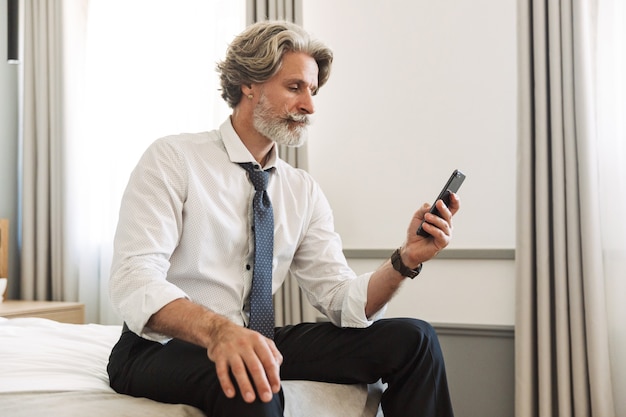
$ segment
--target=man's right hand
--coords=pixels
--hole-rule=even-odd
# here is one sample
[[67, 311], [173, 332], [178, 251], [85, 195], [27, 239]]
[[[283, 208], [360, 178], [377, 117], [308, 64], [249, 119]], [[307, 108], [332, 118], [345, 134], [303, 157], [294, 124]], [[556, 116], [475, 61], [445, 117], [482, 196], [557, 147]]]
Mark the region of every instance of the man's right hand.
[[166, 305], [151, 317], [147, 324], [152, 330], [207, 348], [207, 357], [215, 363], [217, 376], [223, 391], [228, 398], [234, 398], [236, 391], [231, 377], [232, 373], [244, 400], [249, 403], [255, 401], [257, 392], [261, 401], [268, 402], [272, 400], [274, 394], [280, 391], [280, 367], [283, 359], [274, 342], [257, 332], [238, 325], [224, 317], [186, 299], [180, 298]]
[[235, 397], [235, 390], [231, 376], [231, 371], [234, 376], [244, 401], [251, 403], [256, 399], [255, 387], [261, 401], [268, 402], [272, 400], [274, 393], [278, 393], [280, 389], [280, 368], [283, 358], [272, 340], [265, 337], [255, 331], [242, 327], [223, 318], [223, 321], [214, 327], [210, 338], [211, 342], [207, 349], [208, 357], [215, 363], [217, 375], [225, 395], [230, 398]]

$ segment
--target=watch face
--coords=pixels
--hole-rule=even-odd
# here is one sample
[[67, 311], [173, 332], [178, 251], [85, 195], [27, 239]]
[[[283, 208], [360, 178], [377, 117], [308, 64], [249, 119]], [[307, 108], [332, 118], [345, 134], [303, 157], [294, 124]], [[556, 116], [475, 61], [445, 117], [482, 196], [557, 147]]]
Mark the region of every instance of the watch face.
[[402, 266], [399, 250], [395, 250], [391, 257], [391, 261], [392, 265], [396, 271], [401, 272]]

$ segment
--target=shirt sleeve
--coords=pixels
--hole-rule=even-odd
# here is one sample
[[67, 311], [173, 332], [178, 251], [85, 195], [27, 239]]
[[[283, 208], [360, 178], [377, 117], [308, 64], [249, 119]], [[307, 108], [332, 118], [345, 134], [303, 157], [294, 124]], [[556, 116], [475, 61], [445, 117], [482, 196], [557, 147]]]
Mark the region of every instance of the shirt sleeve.
[[368, 319], [365, 314], [365, 308], [367, 301], [367, 290], [372, 273], [363, 274], [359, 276], [350, 268], [344, 255], [340, 236], [334, 231], [334, 221], [330, 205], [318, 185], [314, 183], [311, 193], [311, 219], [295, 255], [291, 271], [296, 278], [303, 292], [311, 304], [334, 324], [341, 327], [351, 327], [360, 328], [367, 327], [383, 316], [386, 309], [386, 305]]
[[185, 197], [185, 184], [184, 165], [176, 151], [164, 141], [160, 140], [154, 143], [144, 154], [131, 174], [127, 187], [122, 198], [118, 224], [114, 241], [114, 249], [109, 288], [112, 303], [131, 331], [148, 339], [163, 342], [170, 340], [166, 336], [151, 331], [146, 325], [151, 316], [167, 304], [176, 299], [189, 297], [179, 288], [166, 280], [170, 257], [178, 242], [182, 223], [182, 208]]
[[367, 301], [367, 290], [372, 273], [370, 272], [357, 277], [357, 278], [351, 281], [343, 302], [341, 318], [341, 325], [344, 327], [353, 327], [358, 328], [363, 327], [367, 327], [377, 320], [383, 317], [388, 305], [386, 304], [377, 312], [369, 318], [365, 316], [365, 308]]

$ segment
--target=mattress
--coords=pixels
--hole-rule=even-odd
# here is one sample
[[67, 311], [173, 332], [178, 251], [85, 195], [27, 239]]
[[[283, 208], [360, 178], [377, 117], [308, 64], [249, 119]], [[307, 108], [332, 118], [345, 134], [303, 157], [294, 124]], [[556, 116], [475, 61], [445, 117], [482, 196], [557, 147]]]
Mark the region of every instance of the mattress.
[[[40, 318], [0, 318], [0, 415], [4, 417], [71, 417], [75, 416], [106, 417], [120, 416], [137, 417], [207, 417], [200, 410], [186, 405], [161, 403], [144, 398], [136, 398], [115, 393], [109, 386], [106, 368], [110, 351], [119, 338], [121, 326], [90, 324], [83, 325], [62, 323]], [[382, 390], [382, 385], [344, 385], [305, 381], [283, 381], [286, 417], [352, 417], [367, 417], [382, 416], [378, 406]]]

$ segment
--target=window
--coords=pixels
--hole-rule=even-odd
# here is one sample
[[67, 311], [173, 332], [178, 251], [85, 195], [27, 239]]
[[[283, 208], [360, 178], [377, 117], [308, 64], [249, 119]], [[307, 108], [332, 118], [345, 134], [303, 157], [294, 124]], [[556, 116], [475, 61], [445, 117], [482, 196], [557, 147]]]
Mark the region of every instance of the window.
[[118, 322], [108, 303], [108, 280], [111, 251], [121, 196], [131, 171], [148, 145], [159, 137], [182, 132], [196, 132], [216, 129], [231, 112], [220, 96], [218, 75], [215, 70], [216, 63], [223, 58], [228, 44], [245, 26], [245, 0], [90, 0], [85, 10], [84, 79], [84, 90], [80, 112], [78, 132], [68, 146], [67, 168], [70, 193], [69, 200], [76, 213], [72, 227], [80, 254], [80, 300], [98, 311], [87, 312], [89, 318], [105, 323]]

